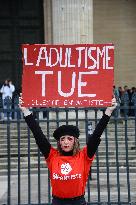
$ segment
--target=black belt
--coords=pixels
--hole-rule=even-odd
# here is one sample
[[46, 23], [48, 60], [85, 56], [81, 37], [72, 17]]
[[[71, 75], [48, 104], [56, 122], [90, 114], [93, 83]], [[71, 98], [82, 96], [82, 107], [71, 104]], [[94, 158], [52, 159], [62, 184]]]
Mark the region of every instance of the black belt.
[[63, 200], [61, 201], [66, 200], [73, 200], [71, 201], [82, 199], [80, 198], [84, 198], [84, 195], [78, 196], [71, 198], [62, 198], [52, 195], [52, 196], [54, 199]]

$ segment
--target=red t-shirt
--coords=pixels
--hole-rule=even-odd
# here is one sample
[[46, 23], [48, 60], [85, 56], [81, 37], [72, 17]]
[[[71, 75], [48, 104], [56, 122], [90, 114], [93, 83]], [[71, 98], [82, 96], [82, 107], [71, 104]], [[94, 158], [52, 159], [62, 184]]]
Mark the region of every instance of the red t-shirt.
[[51, 147], [50, 153], [48, 158], [46, 159], [47, 165], [50, 171], [50, 175], [52, 188], [52, 194], [58, 197], [63, 198], [71, 198], [82, 195], [85, 193], [85, 188], [87, 179], [91, 164], [92, 164], [94, 157], [90, 158], [87, 155], [87, 147], [84, 147], [81, 151], [80, 149], [79, 153], [74, 156], [61, 156], [59, 152], [55, 148]]

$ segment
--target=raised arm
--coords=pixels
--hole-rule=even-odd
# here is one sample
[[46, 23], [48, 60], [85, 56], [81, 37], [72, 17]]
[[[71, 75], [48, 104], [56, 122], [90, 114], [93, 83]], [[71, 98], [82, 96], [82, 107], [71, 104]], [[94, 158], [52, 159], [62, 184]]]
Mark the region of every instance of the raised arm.
[[25, 120], [28, 126], [32, 132], [35, 139], [36, 143], [38, 146], [41, 152], [44, 156], [46, 158], [48, 158], [50, 151], [51, 145], [43, 133], [41, 129], [41, 128], [38, 123], [34, 118], [34, 117], [31, 112], [27, 108], [23, 107], [22, 107], [21, 103], [22, 105], [22, 98], [20, 98], [19, 101], [19, 106], [22, 111], [24, 115]]
[[93, 133], [93, 134], [88, 133], [88, 138], [87, 149], [87, 153], [90, 158], [94, 155], [100, 143], [101, 139], [102, 138], [100, 138], [109, 121], [111, 115], [113, 111], [116, 107], [117, 105], [116, 100], [114, 97], [112, 100], [112, 105], [111, 107], [107, 107], [107, 108], [104, 114], [97, 125]]

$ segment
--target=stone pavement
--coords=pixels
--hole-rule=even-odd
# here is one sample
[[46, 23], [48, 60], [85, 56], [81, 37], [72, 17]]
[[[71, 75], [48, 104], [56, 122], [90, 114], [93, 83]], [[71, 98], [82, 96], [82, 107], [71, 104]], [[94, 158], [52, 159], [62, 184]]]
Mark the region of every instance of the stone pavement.
[[[20, 189], [21, 199], [21, 204], [28, 204], [29, 198], [31, 202], [31, 203], [36, 204], [38, 203], [38, 175], [36, 174], [32, 174], [30, 178], [30, 195], [28, 198], [28, 192], [29, 188], [28, 183], [28, 176], [26, 175], [21, 175], [20, 181], [21, 183]], [[41, 174], [41, 181], [40, 179], [41, 187], [41, 193], [40, 195], [41, 203], [48, 203], [48, 178], [47, 174]], [[18, 178], [16, 175], [12, 175], [14, 176], [11, 176], [11, 198], [10, 196], [11, 205], [15, 205], [18, 204]], [[7, 177], [3, 176], [5, 177], [0, 177], [0, 205], [4, 205], [7, 204]], [[105, 202], [108, 201], [108, 196], [106, 175], [100, 173], [100, 186], [99, 186], [101, 193], [100, 192], [101, 202]], [[116, 176], [116, 174], [112, 174], [110, 178], [110, 199], [113, 203], [114, 202], [118, 201], [118, 191], [116, 181], [117, 181]], [[120, 191], [121, 191], [120, 195], [121, 201], [126, 202], [127, 202], [128, 193], [127, 192], [127, 185], [126, 176], [122, 173], [120, 177]], [[93, 202], [97, 202], [98, 197], [97, 186], [97, 178], [96, 174], [93, 174], [93, 180], [89, 182], [91, 183], [90, 189], [91, 201]], [[133, 202], [133, 204], [136, 204], [136, 174], [132, 173], [134, 174], [130, 174], [131, 188], [130, 186], [131, 192], [131, 202]], [[87, 200], [87, 189], [85, 195]]]
[[[21, 204], [28, 204], [28, 176], [26, 175], [21, 175], [20, 181], [21, 183], [20, 189], [21, 199]], [[38, 203], [38, 176], [36, 175], [31, 175], [30, 180], [30, 186], [31, 192], [30, 190], [31, 203]], [[11, 198], [10, 196], [11, 204], [13, 205], [18, 204], [18, 176], [14, 175], [12, 176], [11, 177]], [[7, 177], [3, 176], [5, 177], [0, 177], [0, 205], [7, 204]], [[45, 174], [41, 176], [41, 195], [42, 203], [48, 202], [48, 183], [47, 174]]]
[[7, 177], [1, 176], [0, 177], [0, 199], [1, 199], [3, 195], [7, 192], [7, 186], [8, 188], [7, 183]]

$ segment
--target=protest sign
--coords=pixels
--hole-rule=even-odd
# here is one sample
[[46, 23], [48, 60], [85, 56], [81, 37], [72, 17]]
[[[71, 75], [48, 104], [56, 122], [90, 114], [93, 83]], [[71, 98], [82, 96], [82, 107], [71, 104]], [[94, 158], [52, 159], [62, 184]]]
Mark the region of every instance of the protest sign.
[[114, 44], [86, 44], [64, 45], [57, 45], [35, 44], [31, 45], [27, 44], [22, 45], [23, 61], [22, 93], [25, 106], [34, 107], [106, 107], [111, 105], [112, 94], [113, 90], [114, 58]]

